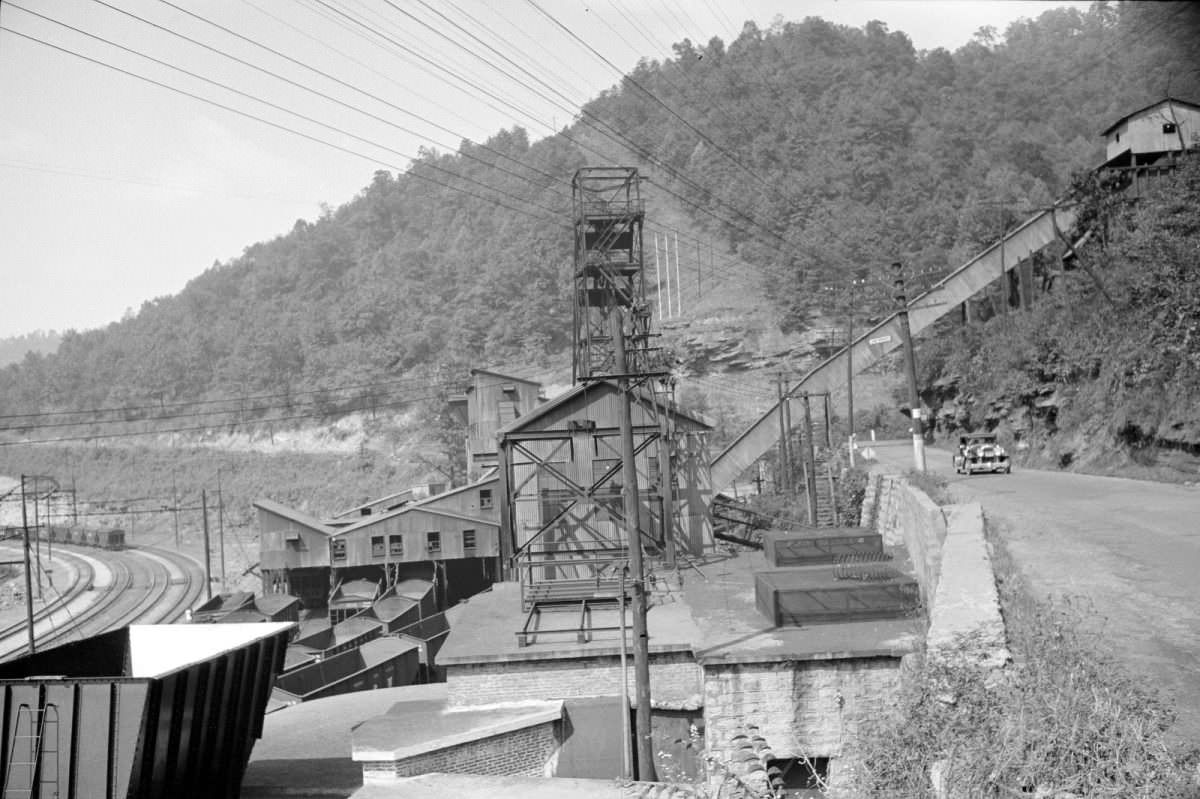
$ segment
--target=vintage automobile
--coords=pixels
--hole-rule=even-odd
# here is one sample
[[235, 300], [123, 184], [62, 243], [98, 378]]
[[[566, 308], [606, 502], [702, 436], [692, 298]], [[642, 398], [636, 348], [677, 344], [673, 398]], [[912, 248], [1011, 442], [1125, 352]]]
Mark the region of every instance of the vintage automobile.
[[1004, 473], [1011, 473], [1011, 463], [1008, 453], [997, 441], [996, 435], [992, 433], [977, 433], [960, 437], [958, 452], [954, 455], [954, 465], [956, 473], [969, 475], [977, 472]]

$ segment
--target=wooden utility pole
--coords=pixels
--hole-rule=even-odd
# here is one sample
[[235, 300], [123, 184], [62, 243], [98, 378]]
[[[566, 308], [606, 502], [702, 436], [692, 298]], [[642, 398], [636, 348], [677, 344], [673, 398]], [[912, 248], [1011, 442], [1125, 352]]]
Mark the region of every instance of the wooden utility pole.
[[803, 395], [804, 415], [804, 429], [802, 437], [803, 455], [805, 467], [805, 486], [810, 522], [814, 527], [818, 524], [817, 489], [815, 466], [815, 459], [810, 396], [806, 391]]
[[211, 600], [211, 574], [210, 551], [210, 542], [207, 512], [207, 503], [206, 490], [202, 488], [202, 516], [203, 538], [205, 557], [205, 582], [206, 598]]
[[650, 709], [650, 687], [645, 570], [642, 548], [638, 489], [632, 426], [632, 408], [622, 309], [619, 305], [611, 311], [611, 333], [614, 346], [614, 358], [620, 396], [618, 404], [618, 423], [622, 447], [622, 492], [625, 527], [629, 550], [632, 582], [633, 650], [635, 684], [637, 763], [639, 781], [656, 781]]
[[225, 546], [223, 524], [223, 494], [221, 484], [221, 478], [219, 466], [216, 473], [217, 478], [218, 496], [218, 527], [219, 549], [222, 593], [227, 590], [226, 579], [226, 569]]
[[777, 389], [779, 401], [779, 418], [780, 436], [779, 473], [777, 487], [782, 493], [789, 493], [791, 485], [791, 463], [789, 442], [790, 428], [789, 409], [789, 398], [785, 389], [783, 373], [777, 375]]
[[895, 297], [898, 307], [897, 318], [899, 324], [902, 348], [905, 356], [911, 407], [913, 452], [914, 456], [914, 468], [920, 472], [925, 472], [926, 468], [921, 402], [917, 386], [915, 357], [908, 315], [902, 267], [900, 261], [892, 264], [894, 276]]
[[176, 477], [174, 471], [172, 471], [173, 510], [174, 535], [176, 552], [180, 549], [179, 518], [179, 501], [177, 489]]
[[27, 515], [25, 486], [26, 475], [22, 474], [20, 478], [21, 482], [21, 498], [24, 551], [25, 579], [25, 586], [29, 648], [31, 654], [35, 652], [34, 621], [31, 575], [30, 534]]

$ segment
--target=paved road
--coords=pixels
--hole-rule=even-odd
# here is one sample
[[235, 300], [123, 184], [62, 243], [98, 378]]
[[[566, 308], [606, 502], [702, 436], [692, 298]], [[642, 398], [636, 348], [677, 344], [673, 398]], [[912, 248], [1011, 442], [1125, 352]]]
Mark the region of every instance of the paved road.
[[[980, 502], [991, 525], [1000, 532], [1017, 565], [1039, 595], [1082, 597], [1095, 607], [1094, 623], [1103, 631], [1103, 639], [1135, 674], [1144, 674], [1176, 703], [1179, 718], [1174, 732], [1185, 740], [1200, 743], [1200, 488], [1125, 479], [1016, 468], [1011, 475], [954, 475], [949, 452], [928, 450], [927, 467], [946, 476], [956, 500]], [[904, 471], [912, 467], [911, 442], [875, 444], [880, 461]]]

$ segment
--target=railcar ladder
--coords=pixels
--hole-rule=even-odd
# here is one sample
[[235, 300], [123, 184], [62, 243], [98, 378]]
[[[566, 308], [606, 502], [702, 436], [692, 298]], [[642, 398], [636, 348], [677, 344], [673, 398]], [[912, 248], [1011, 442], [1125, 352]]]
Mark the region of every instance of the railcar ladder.
[[59, 765], [58, 732], [59, 717], [56, 705], [52, 703], [45, 704], [36, 709], [23, 702], [18, 708], [3, 790], [3, 799], [35, 799], [58, 796]]

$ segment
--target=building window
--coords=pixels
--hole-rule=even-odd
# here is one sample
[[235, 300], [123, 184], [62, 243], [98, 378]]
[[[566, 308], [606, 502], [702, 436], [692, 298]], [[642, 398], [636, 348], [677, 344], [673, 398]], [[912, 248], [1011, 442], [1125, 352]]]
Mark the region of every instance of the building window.
[[1119, 132], [1115, 134], [1115, 141], [1116, 143], [1120, 143], [1121, 138]]
[[385, 555], [384, 538], [381, 534], [380, 536], [371, 536], [371, 554], [372, 558], [383, 558]]
[[464, 554], [473, 554], [476, 547], [476, 531], [472, 529], [462, 531], [462, 539]]
[[441, 554], [441, 549], [440, 532], [427, 532], [426, 536], [427, 550], [428, 555], [432, 556]]
[[[607, 490], [619, 493], [623, 485], [623, 476], [621, 468], [621, 460], [617, 458], [595, 458], [592, 462], [592, 483], [601, 492]], [[598, 485], [608, 471], [615, 469], [612, 474], [602, 485]]]
[[344, 539], [333, 539], [331, 543], [332, 561], [345, 561], [347, 556], [346, 543]]
[[403, 536], [394, 534], [389, 536], [388, 542], [389, 554], [394, 557], [401, 557], [404, 555]]
[[479, 492], [479, 509], [493, 509], [493, 498], [491, 489], [481, 489]]
[[1177, 131], [1177, 127], [1175, 123], [1171, 122], [1167, 122], [1162, 124], [1162, 132], [1165, 134], [1175, 134]]

